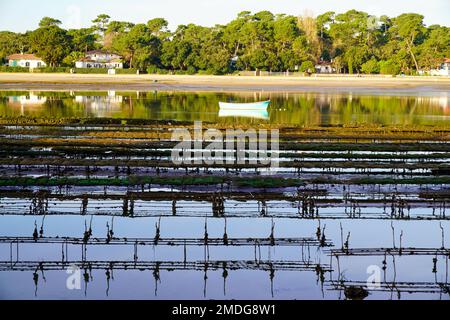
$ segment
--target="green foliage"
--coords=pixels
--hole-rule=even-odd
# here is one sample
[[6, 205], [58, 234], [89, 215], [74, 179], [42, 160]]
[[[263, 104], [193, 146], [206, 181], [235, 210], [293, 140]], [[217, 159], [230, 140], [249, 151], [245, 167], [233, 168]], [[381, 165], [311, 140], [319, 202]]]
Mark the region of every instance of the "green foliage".
[[71, 42], [72, 50], [76, 52], [84, 52], [95, 49], [97, 48], [96, 43], [96, 39], [91, 28], [83, 28], [79, 29], [72, 29], [67, 31], [67, 35], [71, 38]]
[[300, 67], [300, 71], [303, 72], [315, 73], [315, 67], [313, 62], [311, 61], [303, 61]]
[[0, 66], [0, 72], [29, 72], [29, 68], [25, 67], [20, 67], [18, 66], [14, 67], [4, 66]]
[[67, 73], [70, 71], [70, 67], [40, 67], [42, 68], [37, 68], [33, 69], [33, 72], [53, 73]]
[[161, 68], [158, 68], [158, 67], [154, 65], [151, 65], [147, 67], [146, 72], [149, 74], [165, 74], [169, 73], [169, 70]]
[[79, 61], [80, 58], [84, 57], [84, 53], [77, 51], [73, 51], [63, 59], [62, 63], [67, 66], [74, 66], [76, 61]]
[[126, 69], [115, 69], [116, 74], [137, 74], [137, 73], [139, 69], [132, 68], [128, 68]]
[[8, 31], [0, 31], [0, 62], [7, 62], [6, 59], [7, 56], [13, 54], [23, 51], [27, 51], [29, 47], [27, 38], [24, 34], [16, 33]]
[[380, 72], [380, 67], [378, 61], [374, 58], [376, 57], [372, 57], [372, 58], [361, 65], [361, 70], [363, 73], [370, 74], [375, 74]]
[[97, 19], [92, 20], [92, 23], [94, 23], [94, 25], [93, 27], [99, 35], [103, 36], [106, 30], [107, 30], [107, 26], [109, 22], [110, 16], [106, 14], [100, 14], [95, 18]]
[[60, 64], [66, 55], [67, 56], [71, 50], [71, 40], [66, 30], [64, 30], [56, 26], [52, 25], [53, 26], [41, 27], [30, 33], [29, 38], [31, 49], [34, 52], [50, 66], [56, 66]]
[[152, 34], [153, 35], [158, 37], [161, 39], [165, 39], [169, 37], [170, 33], [168, 29], [168, 21], [163, 18], [156, 18], [152, 19], [147, 22], [147, 26]]
[[84, 74], [106, 74], [108, 73], [108, 69], [104, 68], [75, 68], [73, 69], [75, 73]]
[[401, 42], [406, 48], [406, 50], [409, 54], [414, 64], [416, 71], [420, 70], [419, 69], [418, 63], [416, 58], [417, 50], [416, 46], [423, 42], [426, 29], [423, 24], [423, 16], [418, 14], [410, 13], [402, 14], [397, 17], [393, 20], [393, 24], [389, 31], [394, 39]]
[[[168, 21], [163, 18], [153, 18], [146, 23], [134, 24], [129, 22], [112, 20], [107, 14], [100, 14], [92, 21], [93, 27], [67, 30], [61, 29], [59, 20], [44, 16], [36, 30], [22, 34], [0, 30], [0, 62], [5, 63], [8, 55], [21, 52], [35, 53], [50, 66], [71, 66], [89, 50], [100, 49], [121, 54], [126, 67], [154, 73], [190, 74], [194, 73], [217, 74], [231, 74], [242, 70], [291, 71], [300, 66], [300, 70], [314, 72], [314, 64], [319, 60], [331, 61], [338, 72], [351, 73], [416, 74], [418, 70], [427, 70], [437, 67], [443, 59], [450, 56], [450, 33], [448, 27], [436, 25], [424, 27], [422, 15], [412, 13], [402, 14], [396, 17], [381, 16], [378, 20], [364, 11], [350, 10], [343, 13], [327, 12], [315, 17], [306, 15], [298, 17], [264, 11], [253, 13], [246, 11], [240, 12], [235, 19], [226, 24], [207, 27], [193, 24], [181, 25], [172, 33], [168, 28]], [[103, 70], [85, 72], [99, 72]]]
[[392, 60], [382, 60], [384, 61], [379, 61], [379, 72], [382, 74], [390, 74], [395, 75], [399, 73], [400, 72], [400, 68], [398, 64], [397, 64]]
[[112, 42], [112, 48], [117, 52], [123, 56], [128, 63], [130, 67], [145, 70], [148, 65], [157, 63], [161, 45], [161, 41], [155, 36], [152, 33], [148, 26], [144, 24], [137, 24], [132, 27], [129, 32], [122, 33], [115, 37]]
[[421, 45], [418, 48], [419, 55], [418, 60], [418, 64], [420, 68], [427, 70], [432, 69], [436, 67], [441, 63], [443, 59], [450, 56], [450, 28], [444, 26], [432, 25], [428, 29], [425, 39]]
[[42, 28], [53, 26], [58, 26], [62, 23], [60, 20], [49, 17], [44, 17], [40, 20], [39, 25], [39, 27]]

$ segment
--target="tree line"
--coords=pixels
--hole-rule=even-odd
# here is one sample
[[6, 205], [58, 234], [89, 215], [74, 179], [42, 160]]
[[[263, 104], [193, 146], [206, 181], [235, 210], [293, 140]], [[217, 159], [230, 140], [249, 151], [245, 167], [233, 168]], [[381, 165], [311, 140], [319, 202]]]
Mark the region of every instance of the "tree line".
[[422, 14], [407, 13], [391, 18], [387, 16], [375, 17], [361, 11], [351, 10], [344, 13], [327, 12], [316, 17], [306, 14], [299, 16], [280, 14], [275, 15], [268, 11], [253, 13], [246, 11], [239, 13], [236, 18], [227, 24], [207, 27], [194, 24], [180, 25], [172, 33], [168, 28], [168, 21], [162, 18], [151, 19], [146, 24], [112, 20], [107, 14], [100, 14], [92, 22], [92, 27], [66, 30], [60, 27], [62, 21], [48, 17], [42, 18], [37, 29], [23, 33], [0, 31], [0, 57], [5, 63], [7, 55], [20, 52], [35, 53], [50, 66], [71, 66], [89, 50], [102, 49], [122, 55], [126, 67], [152, 72], [227, 74], [238, 70], [299, 71], [314, 71], [314, 64], [323, 61], [330, 61], [338, 73], [353, 73], [414, 74], [421, 70], [433, 69], [446, 57], [450, 56], [450, 33], [448, 27], [439, 25], [425, 26]]

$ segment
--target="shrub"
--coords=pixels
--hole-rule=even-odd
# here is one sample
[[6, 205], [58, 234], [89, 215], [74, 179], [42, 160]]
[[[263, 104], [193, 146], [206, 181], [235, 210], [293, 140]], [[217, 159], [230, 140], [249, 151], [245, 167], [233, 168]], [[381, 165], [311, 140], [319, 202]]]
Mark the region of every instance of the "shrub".
[[74, 72], [74, 73], [83, 74], [106, 74], [108, 73], [108, 69], [106, 68], [73, 68]]
[[390, 74], [394, 75], [399, 74], [400, 70], [399, 66], [393, 61], [391, 60], [381, 60], [383, 61], [379, 61], [379, 70], [381, 74]]
[[29, 68], [25, 67], [21, 67], [15, 66], [16, 67], [4, 66], [0, 66], [0, 72], [29, 72]]
[[150, 65], [146, 70], [147, 73], [150, 74], [168, 74], [169, 72], [169, 70], [165, 69], [158, 68], [158, 67], [154, 65]]
[[311, 61], [303, 61], [300, 67], [300, 71], [303, 72], [315, 73], [315, 67], [313, 62]]
[[374, 74], [379, 73], [380, 69], [379, 65], [377, 61], [373, 56], [372, 58], [361, 65], [361, 72], [367, 74]]
[[67, 73], [70, 71], [70, 67], [40, 67], [42, 68], [37, 68], [33, 69], [33, 72], [42, 73]]
[[[138, 69], [132, 68], [128, 68], [126, 69], [114, 69], [116, 70], [116, 74], [137, 74]], [[142, 74], [142, 71], [141, 72]]]

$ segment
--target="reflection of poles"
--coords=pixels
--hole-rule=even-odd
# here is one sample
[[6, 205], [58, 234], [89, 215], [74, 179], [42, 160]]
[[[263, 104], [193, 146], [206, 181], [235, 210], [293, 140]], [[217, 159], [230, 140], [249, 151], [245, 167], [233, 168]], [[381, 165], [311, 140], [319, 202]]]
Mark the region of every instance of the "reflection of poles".
[[392, 237], [393, 242], [393, 246], [394, 250], [396, 248], [395, 243], [395, 228], [394, 230], [393, 222], [391, 221]]
[[[273, 286], [273, 281], [275, 273], [274, 268], [273, 270], [273, 266], [271, 262], [269, 262], [269, 268], [270, 266], [269, 273], [270, 282], [271, 294], [272, 298], [274, 297]], [[270, 248], [269, 249], [270, 251]]]
[[[256, 262], [260, 262], [261, 260], [261, 250], [260, 243], [258, 239], [255, 239], [255, 260]], [[258, 257], [257, 254], [257, 248], [258, 250]]]
[[176, 214], [176, 200], [173, 200], [172, 203], [172, 215], [175, 216]]
[[161, 218], [160, 216], [157, 223], [155, 223], [155, 230], [156, 228], [154, 240], [154, 245], [157, 245], [160, 238], [160, 226]]
[[227, 222], [225, 217], [224, 220], [224, 228], [223, 241], [224, 245], [228, 245], [228, 241], [227, 228]]
[[271, 226], [271, 233], [269, 237], [270, 245], [273, 246], [275, 245], [274, 228], [275, 225], [273, 219], [272, 217]]
[[36, 298], [37, 294], [38, 286], [39, 276], [37, 272], [37, 268], [33, 273], [33, 280], [35, 288], [34, 294]]
[[222, 274], [223, 280], [223, 293], [225, 297], [226, 295], [226, 279], [228, 275], [228, 272], [226, 268], [227, 267], [227, 263], [228, 262], [224, 261], [222, 266], [223, 270]]
[[111, 224], [111, 228], [109, 227], [109, 223], [107, 222], [106, 224], [107, 228], [107, 232], [106, 243], [108, 244], [113, 238], [114, 234], [113, 227], [114, 217], [112, 217]]
[[87, 293], [87, 289], [89, 281], [89, 274], [86, 268], [84, 270], [83, 277], [85, 286], [84, 287], [84, 294], [86, 297]]
[[135, 263], [135, 265], [138, 259], [138, 244], [137, 239], [134, 244], [134, 249], [133, 260]]
[[208, 279], [207, 272], [208, 268], [208, 264], [209, 263], [205, 262], [204, 271], [204, 283], [203, 294], [205, 298], [206, 296], [207, 280]]
[[152, 273], [155, 281], [155, 288], [154, 295], [157, 296], [158, 284], [158, 280], [160, 283], [160, 273], [159, 266], [160, 262], [156, 262], [156, 264], [155, 268]]
[[18, 262], [19, 260], [19, 242], [17, 238], [15, 241], [13, 239], [10, 243], [10, 263], [12, 268], [13, 266], [13, 243], [16, 242], [16, 258], [15, 262]]
[[448, 257], [446, 260], [445, 258], [446, 266], [446, 271], [445, 280], [446, 278], [445, 282], [448, 283], [448, 259], [449, 261]]
[[[42, 219], [39, 233], [39, 237], [41, 238], [43, 237], [44, 229], [44, 222], [46, 215], [45, 217], [45, 212], [44, 215]], [[48, 198], [47, 200], [47, 207], [48, 205]]]
[[209, 237], [208, 239], [207, 224], [207, 217], [205, 217], [204, 232], [204, 239], [203, 237], [205, 248], [204, 246], [204, 250], [205, 260], [209, 260], [209, 247], [208, 243]]
[[397, 287], [396, 286], [396, 266], [395, 257], [396, 256], [392, 255], [393, 265], [393, 275], [392, 286], [391, 288], [388, 284], [387, 287], [389, 289], [391, 289], [391, 293], [390, 297], [391, 301], [393, 297], [393, 293], [395, 289], [397, 292], [397, 298], [399, 299], [401, 298], [401, 294]]
[[91, 216], [89, 227], [89, 229], [87, 228], [87, 224], [85, 219], [85, 230], [83, 236], [83, 242], [81, 247], [82, 253], [82, 261], [84, 261], [86, 260], [87, 248], [87, 244], [89, 240], [92, 235], [92, 222], [93, 216]]
[[109, 269], [106, 269], [105, 273], [106, 277], [107, 285], [106, 292], [106, 296], [109, 296], [109, 292], [110, 284], [111, 273]]
[[66, 239], [65, 241], [60, 244], [62, 245], [61, 247], [62, 259], [62, 263], [64, 263], [68, 261], [68, 244]]
[[337, 255], [335, 255], [337, 263], [338, 278], [337, 280], [341, 285], [339, 287], [339, 300], [341, 300], [342, 296], [342, 291], [344, 287], [343, 276], [341, 273], [340, 268], [340, 263], [339, 256]]
[[186, 242], [186, 238], [184, 241], [184, 253], [183, 260], [184, 266], [186, 266], [187, 258], [187, 253]]
[[349, 239], [351, 234], [350, 231], [349, 231], [347, 235], [346, 240], [344, 243], [344, 248], [347, 254], [349, 253]]
[[317, 279], [316, 283], [319, 283], [320, 281], [321, 293], [322, 291], [322, 296], [324, 299], [324, 291], [325, 271], [320, 264], [320, 260], [319, 262], [316, 266], [315, 269], [317, 277]]
[[37, 241], [38, 237], [37, 225], [36, 221], [34, 221], [34, 225], [35, 227], [33, 233], [33, 238], [35, 242]]
[[80, 210], [81, 215], [85, 215], [87, 211], [88, 201], [88, 196], [87, 194], [83, 194], [82, 199], [82, 205]]

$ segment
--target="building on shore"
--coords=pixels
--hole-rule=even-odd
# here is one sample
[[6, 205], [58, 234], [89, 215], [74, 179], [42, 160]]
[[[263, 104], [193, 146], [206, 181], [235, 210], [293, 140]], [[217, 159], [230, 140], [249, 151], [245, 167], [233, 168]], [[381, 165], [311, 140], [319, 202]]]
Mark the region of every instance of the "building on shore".
[[319, 61], [315, 66], [316, 73], [328, 74], [335, 73], [336, 73], [336, 69], [332, 66], [331, 62], [323, 61]]
[[430, 70], [430, 75], [449, 76], [450, 76], [450, 60], [449, 58], [445, 58], [439, 66], [438, 68]]
[[33, 54], [26, 54], [21, 53], [17, 54], [13, 54], [6, 57], [8, 61], [8, 66], [13, 67], [26, 67], [31, 69], [35, 68], [44, 67], [46, 66], [46, 64], [42, 59], [38, 57]]
[[109, 52], [101, 50], [95, 50], [86, 52], [85, 56], [75, 63], [75, 68], [96, 68], [117, 69], [122, 69], [123, 67], [122, 57], [114, 53]]

